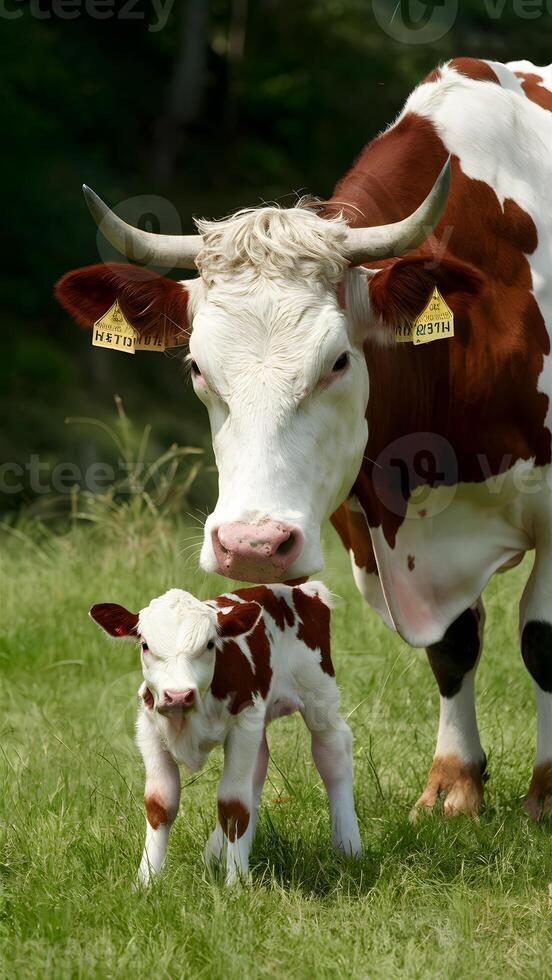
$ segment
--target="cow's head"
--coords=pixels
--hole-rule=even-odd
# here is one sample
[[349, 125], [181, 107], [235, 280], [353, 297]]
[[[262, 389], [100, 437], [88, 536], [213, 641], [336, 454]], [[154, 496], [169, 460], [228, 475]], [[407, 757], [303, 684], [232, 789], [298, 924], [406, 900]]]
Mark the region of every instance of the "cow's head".
[[107, 634], [118, 639], [132, 639], [140, 643], [142, 667], [144, 682], [140, 691], [146, 707], [165, 715], [184, 715], [198, 708], [210, 687], [214, 675], [217, 647], [225, 638], [234, 637], [252, 629], [261, 615], [261, 607], [255, 602], [240, 603], [227, 609], [223, 616], [214, 608], [182, 590], [174, 589], [155, 599], [139, 613], [133, 613], [118, 604], [102, 603], [91, 607], [90, 616]]
[[134, 266], [95, 266], [67, 274], [56, 287], [59, 299], [80, 322], [90, 326], [116, 299], [136, 328], [189, 334], [189, 364], [195, 392], [208, 408], [219, 478], [219, 497], [214, 511], [207, 519], [201, 558], [202, 568], [245, 581], [266, 582], [304, 577], [321, 570], [320, 525], [346, 497], [360, 469], [367, 440], [366, 409], [369, 381], [362, 347], [370, 327], [377, 329], [386, 317], [380, 287], [377, 316], [371, 313], [367, 288], [382, 275], [391, 290], [404, 292], [395, 304], [404, 314], [418, 297], [427, 298], [426, 286], [446, 272], [428, 274], [407, 259], [398, 259], [393, 281], [388, 267], [379, 274], [351, 266], [402, 254], [426, 239], [440, 219], [447, 197], [450, 174], [447, 164], [427, 198], [410, 218], [384, 227], [350, 229], [341, 217], [327, 221], [311, 208], [264, 208], [240, 213], [222, 222], [198, 222], [199, 236], [157, 236], [129, 227], [88, 191], [88, 203], [103, 233], [127, 256], [154, 264], [196, 266], [200, 276], [180, 284]]

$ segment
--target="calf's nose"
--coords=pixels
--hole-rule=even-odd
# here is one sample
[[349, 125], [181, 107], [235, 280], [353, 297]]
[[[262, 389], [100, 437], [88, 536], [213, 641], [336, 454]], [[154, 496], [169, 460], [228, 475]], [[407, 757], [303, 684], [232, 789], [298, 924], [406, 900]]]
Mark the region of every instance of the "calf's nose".
[[303, 545], [302, 533], [296, 527], [272, 520], [267, 520], [257, 524], [241, 522], [233, 522], [224, 524], [212, 532], [212, 541], [219, 572], [224, 575], [245, 581], [256, 582], [271, 582], [281, 580], [287, 571], [300, 555]]
[[181, 707], [188, 708], [193, 706], [195, 702], [195, 693], [194, 689], [190, 688], [183, 691], [175, 691], [165, 690], [163, 707], [169, 708], [176, 707]]

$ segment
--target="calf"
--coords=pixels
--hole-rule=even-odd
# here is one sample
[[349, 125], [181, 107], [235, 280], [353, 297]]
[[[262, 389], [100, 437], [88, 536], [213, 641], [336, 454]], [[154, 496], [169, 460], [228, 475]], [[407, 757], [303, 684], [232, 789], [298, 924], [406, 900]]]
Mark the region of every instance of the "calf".
[[155, 599], [137, 615], [114, 603], [94, 605], [89, 615], [112, 637], [140, 639], [143, 676], [137, 722], [137, 739], [146, 770], [145, 802], [147, 818], [145, 845], [138, 876], [144, 885], [161, 869], [166, 855], [169, 831], [178, 811], [180, 795], [179, 763], [194, 772], [201, 768], [213, 746], [224, 744], [224, 766], [217, 793], [218, 822], [206, 845], [205, 860], [225, 862], [227, 884], [246, 872], [256, 823], [257, 810], [268, 766], [267, 723], [298, 709], [311, 733], [313, 758], [327, 790], [332, 820], [332, 838], [335, 848], [352, 857], [360, 854], [360, 842], [353, 800], [351, 731], [339, 713], [339, 695], [330, 653], [330, 593], [321, 582], [293, 586], [279, 585], [248, 588], [204, 602], [176, 588]]

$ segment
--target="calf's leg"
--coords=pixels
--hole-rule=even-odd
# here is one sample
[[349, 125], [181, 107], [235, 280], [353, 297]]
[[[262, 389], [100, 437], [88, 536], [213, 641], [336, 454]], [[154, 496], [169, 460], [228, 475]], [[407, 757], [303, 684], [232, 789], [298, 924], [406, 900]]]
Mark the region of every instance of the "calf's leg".
[[[265, 731], [258, 753], [253, 778], [252, 808], [245, 835], [248, 839], [247, 843], [250, 848], [253, 841], [256, 825], [259, 805], [268, 767], [269, 757], [269, 750]], [[217, 821], [217, 825], [211, 834], [205, 849], [205, 860], [207, 864], [213, 861], [220, 862], [223, 858], [226, 840], [226, 836], [220, 823]]]
[[480, 655], [484, 622], [484, 610], [481, 600], [477, 605], [463, 613], [451, 626], [441, 641], [428, 648], [427, 654], [440, 691], [440, 717], [436, 751], [425, 790], [418, 800], [412, 813], [414, 819], [420, 810], [431, 811], [439, 795], [444, 794], [444, 814], [450, 816], [459, 814], [476, 815], [482, 802], [486, 757], [480, 742], [475, 705], [475, 675]]
[[138, 741], [144, 762], [146, 774], [145, 794], [144, 798], [146, 811], [146, 839], [138, 873], [139, 882], [143, 885], [147, 885], [153, 876], [161, 870], [166, 856], [170, 829], [177, 815], [180, 798], [180, 778], [178, 766], [162, 744], [147, 720], [139, 717], [137, 729]]
[[249, 867], [249, 855], [253, 837], [252, 833], [247, 833], [253, 814], [255, 799], [253, 786], [254, 776], [264, 736], [265, 721], [264, 714], [257, 708], [250, 708], [241, 714], [226, 738], [224, 749], [224, 766], [217, 793], [218, 820], [224, 837], [224, 850], [226, 857], [226, 883], [230, 885], [247, 874]]

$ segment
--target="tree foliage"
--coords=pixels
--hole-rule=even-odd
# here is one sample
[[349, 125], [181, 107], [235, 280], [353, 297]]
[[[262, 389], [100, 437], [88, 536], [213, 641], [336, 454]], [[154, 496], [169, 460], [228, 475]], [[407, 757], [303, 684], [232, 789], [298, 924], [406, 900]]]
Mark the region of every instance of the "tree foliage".
[[[133, 5], [144, 19], [125, 19], [128, 0], [113, 0], [112, 18], [99, 20], [86, 14], [85, 0], [73, 20], [59, 17], [59, 0], [6, 1], [4, 7], [18, 16], [3, 20], [0, 45], [4, 99], [5, 152], [2, 156], [4, 238], [9, 242], [8, 259], [0, 272], [4, 315], [4, 355], [0, 360], [0, 399], [6, 420], [0, 433], [0, 455], [7, 460], [25, 459], [30, 450], [82, 455], [84, 448], [63, 436], [61, 423], [66, 413], [101, 414], [117, 389], [138, 422], [153, 421], [167, 440], [194, 441], [203, 423], [173, 362], [144, 355], [131, 359], [89, 349], [89, 338], [74, 328], [52, 300], [52, 283], [68, 269], [98, 260], [95, 230], [82, 200], [81, 183], [91, 184], [111, 205], [135, 194], [156, 193], [173, 201], [182, 216], [184, 230], [192, 230], [192, 215], [220, 216], [237, 207], [274, 199], [289, 203], [304, 190], [325, 196], [362, 147], [394, 117], [412, 86], [440, 61], [460, 54], [505, 59], [526, 57], [538, 64], [548, 61], [550, 19], [543, 13], [534, 19], [520, 19], [516, 5], [463, 0], [451, 30], [433, 44], [403, 44], [392, 39], [379, 25], [368, 0], [175, 0], [164, 29], [150, 30], [154, 17], [150, 0]], [[389, 18], [404, 6], [391, 0]]]

